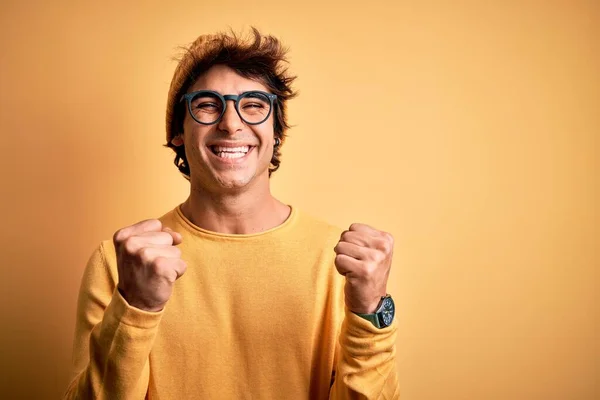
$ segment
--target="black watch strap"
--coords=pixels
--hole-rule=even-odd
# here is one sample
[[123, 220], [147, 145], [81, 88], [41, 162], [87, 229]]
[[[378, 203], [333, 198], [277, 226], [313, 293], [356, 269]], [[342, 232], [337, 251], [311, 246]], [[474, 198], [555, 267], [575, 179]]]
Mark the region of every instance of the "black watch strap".
[[366, 320], [371, 322], [374, 326], [380, 329], [381, 329], [378, 316], [376, 313], [369, 314], [365, 314], [355, 313], [357, 315]]

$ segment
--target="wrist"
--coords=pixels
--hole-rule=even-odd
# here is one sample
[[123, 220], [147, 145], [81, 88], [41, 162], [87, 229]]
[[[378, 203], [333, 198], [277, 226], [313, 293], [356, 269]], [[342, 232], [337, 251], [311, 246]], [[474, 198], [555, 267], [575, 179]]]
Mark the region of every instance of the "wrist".
[[349, 301], [347, 301], [347, 306], [350, 311], [356, 314], [371, 314], [376, 313], [381, 304], [382, 299], [388, 294], [384, 293], [374, 297], [367, 302], [360, 303]]
[[150, 312], [161, 312], [164, 308], [164, 304], [153, 304], [151, 305], [139, 300], [140, 299], [133, 298], [127, 295], [123, 289], [118, 285], [117, 289], [120, 294], [128, 305], [132, 307], [143, 311]]

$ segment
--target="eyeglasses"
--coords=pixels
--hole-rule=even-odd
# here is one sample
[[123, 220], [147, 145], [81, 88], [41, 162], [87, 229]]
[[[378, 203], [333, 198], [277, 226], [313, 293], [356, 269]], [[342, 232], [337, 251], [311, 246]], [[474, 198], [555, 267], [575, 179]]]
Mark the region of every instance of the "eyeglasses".
[[202, 90], [183, 95], [179, 102], [186, 101], [188, 110], [192, 118], [197, 122], [204, 125], [211, 125], [220, 121], [225, 112], [227, 106], [226, 102], [230, 100], [234, 101], [234, 107], [243, 122], [252, 125], [257, 125], [262, 123], [268, 119], [273, 109], [273, 104], [277, 97], [275, 94], [268, 93], [261, 91], [250, 91], [244, 92], [238, 95], [222, 95], [218, 92], [206, 90]]

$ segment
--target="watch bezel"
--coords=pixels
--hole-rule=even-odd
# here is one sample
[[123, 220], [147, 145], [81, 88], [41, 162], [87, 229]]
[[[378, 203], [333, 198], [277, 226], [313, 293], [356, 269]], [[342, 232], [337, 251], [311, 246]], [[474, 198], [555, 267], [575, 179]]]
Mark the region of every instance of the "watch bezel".
[[[391, 325], [394, 319], [395, 315], [395, 304], [390, 294], [382, 297], [381, 303], [376, 312], [377, 319], [381, 328], [387, 327]], [[385, 311], [391, 313], [391, 317], [389, 318], [389, 322], [386, 322], [384, 315]]]

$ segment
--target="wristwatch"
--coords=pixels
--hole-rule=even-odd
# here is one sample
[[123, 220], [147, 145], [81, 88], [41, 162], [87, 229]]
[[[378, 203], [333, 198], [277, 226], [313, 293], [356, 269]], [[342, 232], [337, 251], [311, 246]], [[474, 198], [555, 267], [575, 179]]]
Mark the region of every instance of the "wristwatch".
[[395, 314], [395, 305], [393, 299], [388, 293], [386, 296], [382, 296], [379, 304], [375, 313], [370, 314], [366, 314], [354, 313], [359, 316], [369, 321], [376, 327], [381, 329], [390, 326], [394, 318]]

